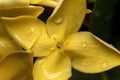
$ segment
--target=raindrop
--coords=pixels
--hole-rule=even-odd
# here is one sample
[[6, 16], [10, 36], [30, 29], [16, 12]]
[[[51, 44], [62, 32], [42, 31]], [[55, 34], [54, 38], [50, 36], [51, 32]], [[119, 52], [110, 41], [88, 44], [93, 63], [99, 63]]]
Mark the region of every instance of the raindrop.
[[85, 44], [83, 44], [84, 49], [86, 47], [88, 46]]
[[34, 32], [34, 28], [32, 27], [30, 28], [32, 32]]
[[43, 61], [44, 60], [39, 60], [39, 64], [41, 64]]
[[55, 18], [55, 23], [58, 24], [62, 23], [63, 19], [63, 17], [59, 16]]
[[108, 65], [105, 61], [102, 65], [102, 68], [104, 68], [108, 67]]
[[86, 48], [87, 46], [86, 42], [81, 42], [83, 48]]
[[59, 36], [58, 35], [52, 35], [51, 39], [55, 40], [56, 42], [59, 38]]

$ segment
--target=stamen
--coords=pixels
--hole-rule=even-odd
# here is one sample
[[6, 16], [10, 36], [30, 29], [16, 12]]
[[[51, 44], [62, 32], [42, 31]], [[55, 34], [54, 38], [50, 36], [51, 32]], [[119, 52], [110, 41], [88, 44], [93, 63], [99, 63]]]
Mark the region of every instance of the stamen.
[[57, 48], [61, 48], [63, 46], [63, 42], [58, 42], [57, 47]]

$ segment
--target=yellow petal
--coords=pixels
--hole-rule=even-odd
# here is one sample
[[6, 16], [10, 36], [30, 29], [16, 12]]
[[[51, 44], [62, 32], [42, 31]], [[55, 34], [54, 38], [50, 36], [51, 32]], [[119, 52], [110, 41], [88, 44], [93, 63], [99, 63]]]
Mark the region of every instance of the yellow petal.
[[0, 10], [0, 16], [7, 17], [14, 17], [22, 15], [29, 15], [35, 17], [37, 17], [43, 12], [44, 8], [39, 6], [29, 6], [27, 7], [13, 8]]
[[0, 37], [0, 58], [1, 58], [6, 55], [11, 53], [12, 52], [18, 51], [22, 50], [22, 48], [16, 44], [13, 40], [10, 39], [10, 37], [5, 36], [7, 37], [1, 36]]
[[87, 10], [87, 14], [93, 13], [92, 12], [92, 10], [88, 9]]
[[15, 52], [17, 53], [13, 53], [11, 54], [6, 56], [0, 60], [0, 80], [34, 80], [31, 78], [33, 78], [32, 74], [32, 70], [33, 66], [32, 67], [33, 64], [32, 63], [33, 59], [31, 54], [26, 52]]
[[57, 5], [57, 1], [53, 0], [30, 0], [30, 3], [33, 4], [44, 5], [44, 6], [55, 7]]
[[33, 73], [34, 79], [35, 80], [68, 80], [71, 75], [71, 66], [69, 58], [65, 55], [63, 54], [65, 53], [61, 53], [58, 51], [54, 51], [54, 52], [49, 55], [49, 56], [42, 58], [38, 58], [34, 65]]
[[28, 6], [29, 4], [29, 0], [0, 0], [0, 10], [5, 9], [16, 8], [17, 7]]
[[76, 1], [72, 0], [60, 0], [58, 4], [50, 17], [47, 21], [47, 28], [49, 35], [52, 35], [57, 34], [57, 35], [62, 37], [72, 33], [78, 31], [78, 30], [80, 27], [83, 21], [86, 14], [87, 9], [86, 8], [86, 0], [74, 0]]
[[89, 32], [79, 32], [81, 33], [76, 33], [72, 35], [68, 38], [68, 44], [66, 44], [65, 50], [67, 54], [71, 57], [73, 68], [74, 68], [80, 71], [88, 73], [95, 73], [105, 71], [117, 66], [120, 65], [120, 52], [112, 46], [103, 41], [99, 39], [91, 33]]
[[57, 2], [61, 0], [52, 0]]
[[6, 55], [16, 51], [19, 51], [23, 49], [19, 46], [19, 45], [15, 43], [7, 33], [4, 28], [5, 27], [1, 24], [1, 20], [0, 22], [0, 59]]
[[35, 18], [28, 16], [18, 16], [20, 17], [11, 18], [7, 18], [3, 17], [2, 20], [8, 32], [15, 41], [24, 48], [28, 50], [30, 49], [39, 37], [41, 35], [41, 31], [40, 31], [41, 29], [39, 28], [43, 26], [41, 24], [42, 22], [41, 21]]
[[36, 57], [39, 57], [46, 56], [51, 53], [52, 49], [53, 51], [56, 43], [53, 39], [48, 36], [45, 28], [45, 24], [43, 23], [44, 24], [40, 24], [44, 26], [40, 28], [42, 29], [41, 32], [42, 30], [42, 35], [40, 37], [32, 47], [31, 49], [34, 53], [35, 58]]

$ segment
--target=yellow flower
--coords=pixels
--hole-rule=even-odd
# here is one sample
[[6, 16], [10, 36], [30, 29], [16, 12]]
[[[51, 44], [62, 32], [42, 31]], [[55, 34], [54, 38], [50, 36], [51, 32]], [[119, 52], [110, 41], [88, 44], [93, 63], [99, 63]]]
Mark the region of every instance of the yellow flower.
[[[43, 12], [44, 8], [40, 6], [31, 6], [29, 0], [0, 0], [0, 17], [7, 17], [11, 17], [11, 18], [19, 16], [28, 15], [36, 18]], [[1, 18], [0, 19], [0, 49], [1, 47], [0, 54], [0, 59], [7, 54], [9, 54], [15, 51], [22, 51], [22, 48], [16, 43], [12, 40], [11, 39], [11, 38], [5, 29], [3, 24], [2, 23]]]
[[32, 64], [33, 60], [33, 55], [29, 52], [16, 52], [12, 53], [3, 57], [4, 58], [0, 59], [0, 80], [33, 80], [32, 69], [33, 71], [33, 62]]
[[[2, 23], [1, 18], [0, 19], [0, 80], [17, 80], [15, 79], [24, 80], [33, 80], [33, 73], [32, 75], [33, 67], [33, 55], [29, 52], [15, 52], [18, 51], [23, 51], [21, 47], [16, 43], [12, 40], [8, 33], [5, 29], [3, 24]], [[0, 0], [0, 17], [17, 17], [15, 16], [27, 15], [32, 16], [36, 18], [37, 17], [43, 12], [44, 8], [43, 8], [39, 6], [33, 6], [29, 5], [29, 4], [28, 0]]]
[[[32, 69], [33, 71], [33, 56], [31, 52], [23, 52], [22, 48], [16, 43], [11, 39], [9, 35], [5, 29], [3, 24], [2, 23], [1, 18], [0, 19], [0, 80], [17, 80], [15, 79], [20, 80], [33, 80]], [[28, 5], [28, 1], [26, 0], [0, 0], [0, 17], [9, 17], [14, 17], [22, 15], [27, 15], [31, 16], [36, 17], [43, 11], [43, 8], [41, 7], [30, 6]], [[20, 51], [21, 52], [16, 52], [16, 51]]]
[[[31, 16], [37, 18], [44, 10], [44, 8], [40, 6], [34, 6], [30, 5], [30, 0], [0, 0], [0, 17], [11, 17], [11, 18], [16, 17], [23, 16], [27, 15], [25, 16]], [[2, 23], [1, 18], [0, 19], [0, 33], [1, 31], [0, 36], [0, 49], [1, 47], [0, 54], [0, 58], [1, 58], [5, 55], [10, 53], [14, 51], [21, 51], [22, 49], [19, 45], [12, 40], [11, 41], [11, 36], [10, 38], [9, 33], [7, 33], [5, 29], [3, 24]], [[36, 28], [38, 32], [39, 29], [40, 28]], [[35, 33], [38, 35], [39, 35], [37, 32]], [[37, 38], [39, 36], [36, 36], [36, 40]]]
[[[18, 51], [24, 51], [22, 50], [23, 48], [19, 46], [16, 42], [14, 42], [5, 29], [3, 24], [2, 23], [1, 18], [0, 20], [0, 77], [1, 75], [0, 80], [14, 80], [12, 79], [17, 80], [15, 79], [24, 80], [33, 80], [32, 69], [33, 71], [33, 57], [31, 53], [29, 52], [15, 52]], [[19, 16], [28, 15], [36, 18], [37, 17], [43, 12], [44, 8], [40, 6], [33, 6], [29, 4], [31, 3], [27, 0], [0, 0], [0, 17], [15, 17]], [[38, 27], [37, 30], [39, 30]]]
[[2, 18], [3, 23], [5, 28], [14, 41], [26, 50], [30, 50], [33, 51], [34, 55], [37, 59], [34, 65], [34, 66], [33, 72], [34, 80], [67, 80], [70, 78], [71, 74], [71, 69], [72, 67], [77, 70], [82, 72], [89, 73], [96, 73], [108, 70], [119, 65], [120, 65], [120, 52], [116, 49], [100, 39], [91, 33], [86, 31], [87, 32], [77, 32], [82, 24], [83, 21], [87, 12], [86, 5], [86, 0], [74, 0], [76, 1], [70, 0], [60, 0], [58, 4], [52, 14], [47, 21], [46, 24], [39, 20], [33, 17], [29, 16], [21, 16], [13, 18]]
[[40, 6], [34, 6], [30, 5], [30, 1], [28, 0], [0, 0], [0, 16], [9, 17], [14, 17], [22, 15], [28, 15], [32, 16], [37, 17], [43, 12], [44, 8]]
[[33, 4], [42, 5], [51, 7], [55, 7], [57, 4], [59, 0], [30, 0], [30, 3]]

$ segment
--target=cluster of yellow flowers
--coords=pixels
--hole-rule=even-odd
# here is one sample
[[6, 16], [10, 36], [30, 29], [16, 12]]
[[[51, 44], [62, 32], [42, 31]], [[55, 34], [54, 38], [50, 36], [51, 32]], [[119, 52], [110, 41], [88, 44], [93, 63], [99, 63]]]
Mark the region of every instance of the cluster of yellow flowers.
[[[79, 71], [87, 73], [96, 73], [105, 71], [120, 65], [120, 52], [112, 46], [103, 41], [91, 33], [92, 32], [84, 31], [78, 32], [82, 24], [87, 13], [86, 0], [0, 0], [0, 80], [68, 80], [71, 76], [72, 75], [71, 68], [73, 68]], [[44, 7], [43, 6], [53, 7], [55, 9], [54, 10], [51, 15], [47, 20], [45, 24], [42, 20], [38, 19], [38, 16], [44, 11]], [[35, 57], [35, 62], [33, 62], [33, 61]]]

